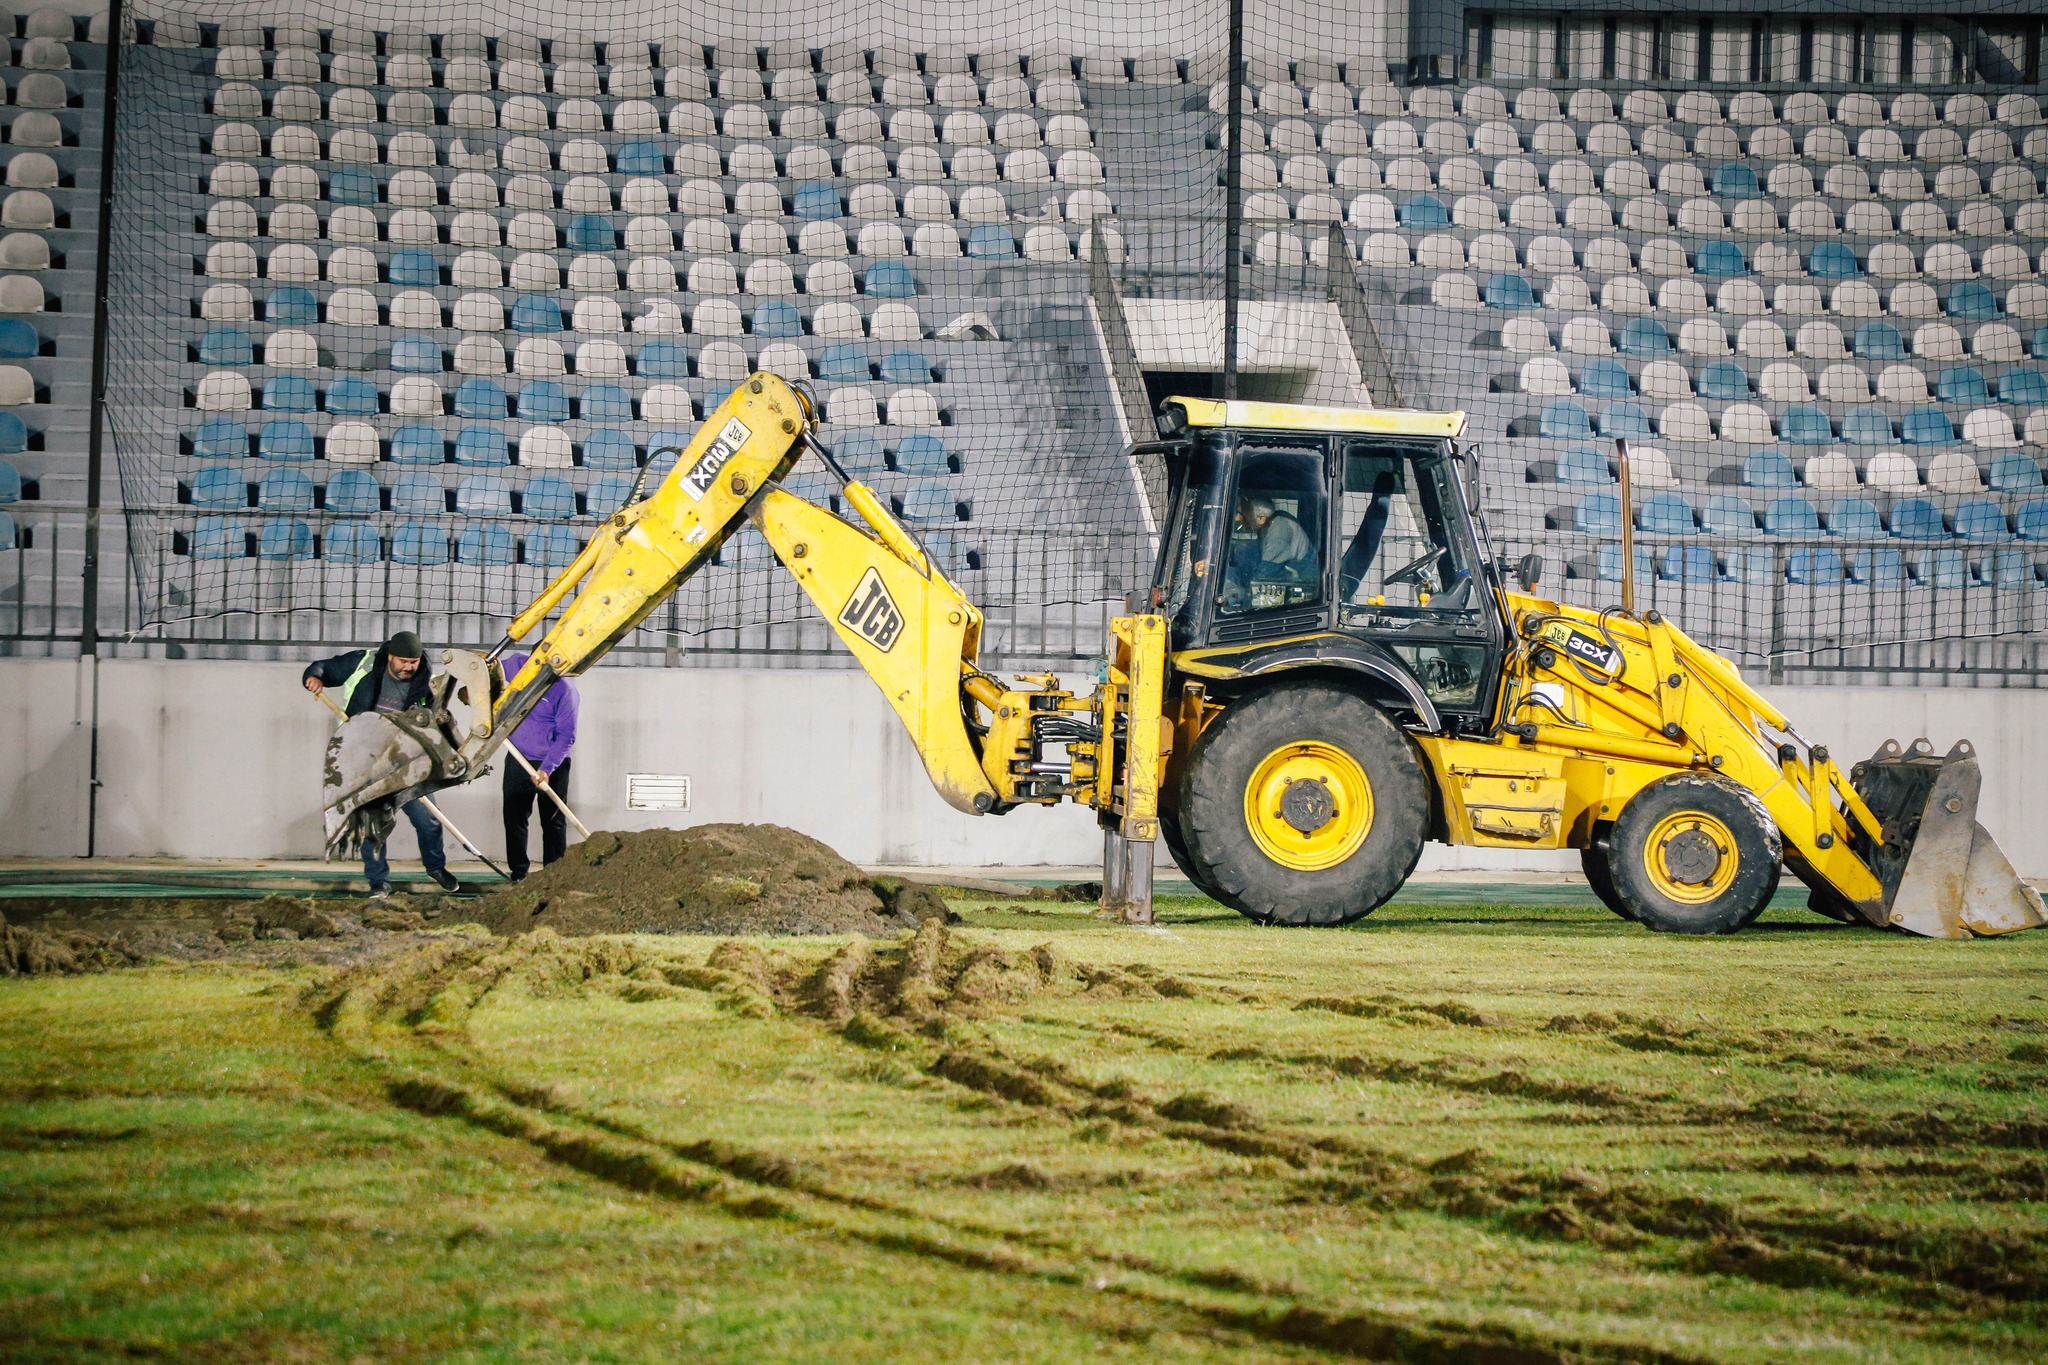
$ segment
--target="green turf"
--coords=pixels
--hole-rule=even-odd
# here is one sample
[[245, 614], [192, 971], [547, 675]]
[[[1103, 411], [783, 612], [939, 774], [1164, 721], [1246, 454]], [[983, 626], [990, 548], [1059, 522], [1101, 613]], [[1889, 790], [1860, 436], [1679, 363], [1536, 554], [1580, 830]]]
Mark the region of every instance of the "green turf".
[[1175, 898], [1153, 932], [1114, 926], [1053, 903], [962, 902], [965, 926], [867, 950], [832, 938], [731, 946], [700, 939], [494, 940], [453, 932], [417, 953], [343, 974], [179, 965], [0, 984], [0, 1352], [5, 1360], [946, 1361], [1393, 1359], [1421, 1361], [2037, 1361], [2048, 1341], [2048, 934], [1954, 944], [1878, 934], [1779, 909], [1732, 939], [1674, 940], [1571, 906], [1396, 903], [1350, 931], [1260, 930], [1205, 901]]

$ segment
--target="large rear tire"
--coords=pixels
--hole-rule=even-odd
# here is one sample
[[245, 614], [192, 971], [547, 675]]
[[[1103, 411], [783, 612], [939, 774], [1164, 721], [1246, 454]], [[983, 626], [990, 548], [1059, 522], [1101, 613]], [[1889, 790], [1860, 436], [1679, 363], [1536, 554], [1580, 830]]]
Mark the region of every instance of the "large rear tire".
[[1582, 870], [1589, 885], [1602, 904], [1621, 919], [1633, 921], [1635, 917], [1616, 894], [1609, 866], [1610, 842], [1608, 834], [1604, 832], [1596, 837], [1592, 845], [1581, 850]]
[[1166, 845], [1173, 863], [1200, 893], [1232, 909], [1238, 909], [1217, 886], [1207, 881], [1204, 874], [1190, 856], [1187, 842], [1181, 827], [1180, 813], [1177, 808], [1165, 808], [1160, 813], [1161, 838]]
[[1355, 693], [1322, 683], [1281, 686], [1227, 707], [1195, 743], [1175, 803], [1192, 879], [1245, 916], [1267, 924], [1335, 926], [1361, 919], [1393, 895], [1415, 868], [1426, 834], [1431, 801], [1421, 759], [1410, 740], [1383, 711]]
[[1634, 919], [1653, 931], [1686, 934], [1727, 934], [1747, 926], [1764, 910], [1777, 886], [1782, 846], [1777, 828], [1760, 801], [1750, 792], [1725, 778], [1679, 773], [1645, 787], [1623, 810], [1610, 834], [1608, 868], [1615, 894]]

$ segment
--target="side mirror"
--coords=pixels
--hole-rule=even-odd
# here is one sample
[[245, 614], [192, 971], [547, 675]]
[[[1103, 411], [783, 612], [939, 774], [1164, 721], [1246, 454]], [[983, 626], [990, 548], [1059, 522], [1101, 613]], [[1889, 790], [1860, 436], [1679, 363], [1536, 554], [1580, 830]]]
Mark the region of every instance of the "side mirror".
[[1532, 591], [1540, 581], [1544, 566], [1543, 558], [1534, 552], [1521, 557], [1516, 566], [1517, 579], [1524, 591]]

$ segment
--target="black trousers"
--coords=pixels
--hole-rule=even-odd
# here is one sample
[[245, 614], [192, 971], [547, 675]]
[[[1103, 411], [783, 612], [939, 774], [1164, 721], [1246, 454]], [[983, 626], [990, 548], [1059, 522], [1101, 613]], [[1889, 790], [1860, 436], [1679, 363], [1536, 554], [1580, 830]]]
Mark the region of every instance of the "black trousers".
[[[567, 821], [561, 807], [541, 793], [518, 761], [507, 756], [503, 771], [503, 817], [508, 869], [515, 877], [523, 877], [529, 870], [528, 840], [529, 820], [538, 801], [543, 866], [563, 858], [566, 850]], [[549, 786], [565, 801], [569, 800], [571, 760], [566, 758], [548, 779]]]

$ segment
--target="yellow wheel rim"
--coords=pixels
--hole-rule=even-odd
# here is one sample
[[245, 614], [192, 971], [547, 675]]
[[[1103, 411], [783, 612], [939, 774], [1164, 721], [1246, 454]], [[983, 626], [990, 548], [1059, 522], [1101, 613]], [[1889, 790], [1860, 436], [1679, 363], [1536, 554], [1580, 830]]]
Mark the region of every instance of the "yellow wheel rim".
[[1371, 784], [1359, 762], [1340, 748], [1320, 741], [1302, 741], [1277, 748], [1257, 765], [1245, 789], [1245, 815], [1250, 833], [1261, 852], [1275, 863], [1292, 870], [1317, 871], [1339, 865], [1357, 851], [1370, 831], [1373, 818]]
[[1713, 815], [1697, 811], [1683, 811], [1665, 817], [1652, 828], [1643, 848], [1643, 862], [1651, 885], [1665, 898], [1687, 904], [1704, 904], [1715, 900], [1733, 884], [1739, 865], [1735, 836], [1726, 824]]

